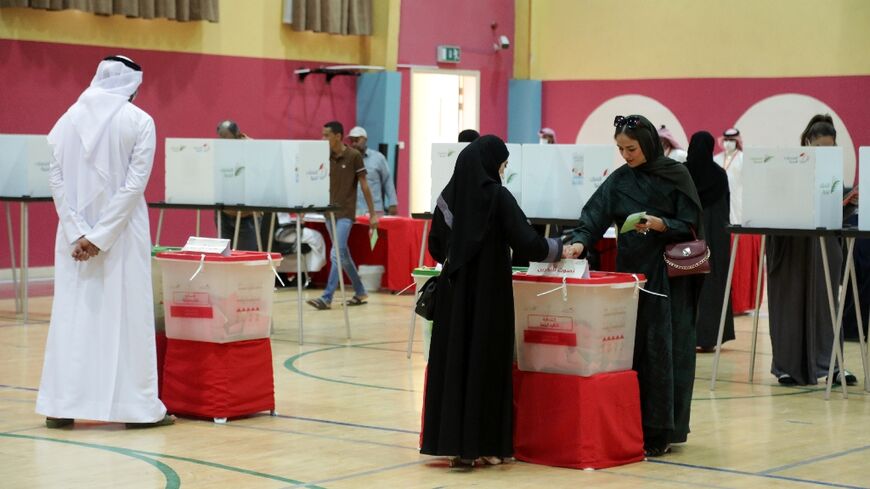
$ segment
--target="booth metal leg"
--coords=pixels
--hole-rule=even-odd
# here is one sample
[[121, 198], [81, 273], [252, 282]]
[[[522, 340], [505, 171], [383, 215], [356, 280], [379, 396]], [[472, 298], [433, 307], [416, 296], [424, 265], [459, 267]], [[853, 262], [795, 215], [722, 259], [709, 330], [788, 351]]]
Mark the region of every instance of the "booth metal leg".
[[241, 220], [241, 211], [237, 211], [236, 216], [234, 233], [232, 245], [232, 249], [236, 251], [237, 247], [240, 232]]
[[755, 296], [755, 307], [753, 321], [753, 326], [751, 342], [751, 353], [749, 375], [749, 382], [752, 383], [754, 378], [755, 363], [757, 348], [757, 339], [758, 325], [761, 306], [761, 294], [763, 278], [765, 274], [766, 252], [767, 236], [762, 234], [758, 267], [758, 275], [756, 283]]
[[165, 209], [161, 208], [159, 211], [157, 229], [155, 239], [155, 246], [160, 246], [161, 237], [164, 218]]
[[20, 238], [21, 270], [21, 281], [20, 281], [23, 318], [26, 324], [29, 320], [29, 238], [29, 228], [28, 215], [29, 217], [28, 203], [22, 201], [21, 206], [21, 220], [20, 224], [21, 234]]
[[[337, 244], [338, 233], [335, 216], [334, 212], [330, 212], [330, 221], [332, 225], [333, 235], [333, 247], [336, 253], [338, 272], [338, 277], [341, 294], [342, 307], [345, 321], [347, 339], [351, 339], [351, 330], [350, 326], [343, 274], [343, 269], [340, 250], [338, 243]], [[300, 238], [301, 235], [297, 235], [297, 249], [301, 249]]]
[[197, 209], [196, 212], [196, 221], [195, 228], [196, 236], [199, 237], [201, 233], [201, 210]]
[[[303, 214], [298, 214], [296, 224], [297, 240], [296, 245], [297, 285], [298, 329], [298, 342], [301, 347], [304, 342], [303, 309], [304, 305], [303, 294], [303, 289], [300, 274], [302, 258], [300, 238], [302, 231], [302, 226]], [[275, 216], [273, 213], [272, 227], [274, 227], [274, 222]], [[271, 233], [270, 235], [270, 249], [271, 247]]]
[[[830, 267], [825, 238], [820, 236], [819, 240], [825, 276], [825, 281], [832, 324], [834, 331], [834, 340], [833, 344], [834, 356], [842, 373], [845, 369], [843, 356], [843, 352], [838, 340], [839, 332], [837, 326], [837, 319], [838, 313], [835, 305], [833, 291], [830, 276]], [[846, 382], [842, 382], [841, 385], [844, 399], [848, 398]], [[832, 383], [832, 379], [829, 374], [828, 381], [828, 386], [826, 389], [825, 399], [828, 399], [828, 389]]]
[[18, 273], [16, 261], [12, 222], [10, 205], [7, 201], [5, 208], [9, 246], [10, 260], [10, 266], [15, 297], [15, 310], [16, 314], [22, 312], [22, 307], [21, 298], [18, 280]]
[[730, 296], [732, 285], [733, 274], [740, 235], [735, 233], [731, 249], [731, 253], [722, 308], [719, 325], [716, 350], [714, 358], [710, 390], [714, 392], [718, 374], [718, 370], [724, 333], [724, 329], [727, 316], [727, 311], [730, 306]]

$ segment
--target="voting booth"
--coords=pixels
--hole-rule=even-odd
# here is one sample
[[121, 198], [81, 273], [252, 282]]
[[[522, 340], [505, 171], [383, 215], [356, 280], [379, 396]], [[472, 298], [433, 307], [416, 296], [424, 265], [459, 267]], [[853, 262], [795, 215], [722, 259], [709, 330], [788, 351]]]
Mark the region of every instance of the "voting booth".
[[[859, 192], [859, 201], [858, 224], [859, 230], [866, 231], [870, 231], [870, 192], [870, 175], [870, 146], [864, 146], [859, 148], [859, 179], [857, 187]], [[863, 193], [859, 190], [865, 189]], [[862, 209], [867, 209], [863, 213]]]
[[756, 228], [805, 229], [842, 229], [843, 173], [843, 149], [838, 147], [796, 147], [792, 148], [745, 148], [742, 173], [743, 201], [743, 226]]
[[7, 197], [51, 197], [51, 190], [49, 184], [49, 172], [52, 159], [52, 150], [45, 135], [24, 135], [0, 134], [0, 196]]
[[526, 167], [522, 173], [522, 209], [528, 217], [564, 219], [577, 219], [582, 208], [592, 195], [614, 169], [617, 156], [615, 145], [554, 145], [530, 144], [522, 146], [523, 160]]
[[[453, 174], [459, 153], [466, 147], [469, 143], [433, 143], [432, 147], [430, 205], [430, 211], [434, 211], [437, 199], [448, 183]], [[508, 164], [505, 171], [504, 186], [511, 192], [522, 208], [522, 183], [521, 179], [523, 166], [522, 146], [518, 144], [506, 144], [509, 153]]]
[[165, 199], [167, 203], [242, 205], [272, 207], [328, 206], [329, 197], [329, 149], [327, 141], [192, 139], [166, 138]]

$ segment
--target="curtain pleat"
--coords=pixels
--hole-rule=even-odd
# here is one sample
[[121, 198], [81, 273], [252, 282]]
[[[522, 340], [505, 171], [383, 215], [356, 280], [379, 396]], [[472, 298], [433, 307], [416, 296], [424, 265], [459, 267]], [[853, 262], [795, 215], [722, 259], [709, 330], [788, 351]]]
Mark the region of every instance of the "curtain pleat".
[[202, 21], [219, 22], [219, 0], [0, 0], [0, 8], [29, 8], [51, 10], [78, 10], [99, 15], [121, 15], [132, 18], [141, 18], [146, 19], [163, 18], [179, 21]]
[[294, 30], [320, 32], [345, 35], [371, 35], [372, 29], [372, 0], [292, 0], [292, 26]]

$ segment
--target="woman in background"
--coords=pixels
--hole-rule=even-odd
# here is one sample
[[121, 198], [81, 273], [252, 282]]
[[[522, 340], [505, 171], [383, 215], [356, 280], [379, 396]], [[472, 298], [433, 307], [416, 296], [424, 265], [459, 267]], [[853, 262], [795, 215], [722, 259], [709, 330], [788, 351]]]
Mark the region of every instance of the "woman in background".
[[[773, 351], [771, 372], [782, 385], [815, 385], [820, 377], [827, 377], [833, 346], [833, 330], [819, 240], [814, 237], [796, 237], [770, 236], [766, 250], [769, 285], [770, 334]], [[801, 136], [801, 146], [836, 146], [836, 132], [831, 115], [817, 115], [812, 118]], [[835, 286], [840, 283], [843, 258], [842, 248], [837, 238], [824, 238], [828, 258], [831, 284]], [[834, 382], [838, 383], [845, 379], [848, 385], [855, 385], [857, 378], [847, 370], [843, 376], [839, 371], [835, 371]], [[844, 216], [848, 217], [855, 209], [853, 202], [846, 201], [844, 205]]]
[[[711, 272], [705, 279], [700, 293], [699, 310], [704, 314], [699, 314], [696, 322], [697, 348], [699, 352], [707, 353], [715, 351], [718, 339], [718, 332], [726, 286], [730, 254], [730, 234], [726, 229], [729, 223], [730, 195], [728, 177], [724, 169], [713, 160], [714, 138], [708, 131], [694, 133], [689, 144], [686, 166], [696, 186], [703, 209], [703, 227], [705, 231], [707, 244], [711, 252]], [[723, 343], [735, 339], [733, 317], [730, 301], [727, 306]]]

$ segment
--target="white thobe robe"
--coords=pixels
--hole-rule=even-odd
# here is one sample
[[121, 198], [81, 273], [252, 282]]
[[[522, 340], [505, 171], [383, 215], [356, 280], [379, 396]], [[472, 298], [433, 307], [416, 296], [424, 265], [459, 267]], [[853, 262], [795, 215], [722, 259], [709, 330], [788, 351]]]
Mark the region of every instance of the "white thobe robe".
[[[148, 214], [144, 193], [151, 172], [155, 148], [155, 128], [151, 116], [128, 102], [115, 114], [97, 145], [96, 153], [106, 156], [108, 174], [102, 178], [85, 163], [82, 145], [72, 144], [57, 146], [49, 175], [56, 209], [60, 219], [55, 244], [55, 293], [36, 412], [50, 417], [142, 423], [160, 421], [167, 411], [158, 398], [153, 303], [151, 287], [150, 234]], [[102, 251], [85, 262], [75, 262], [71, 256], [72, 244], [83, 235]], [[96, 196], [82, 211], [76, 211], [67, 194], [77, 182], [81, 188], [97, 188]], [[66, 172], [64, 168], [76, 168], [75, 176]], [[80, 185], [85, 178], [92, 178], [88, 185]]]
[[728, 179], [730, 194], [730, 223], [733, 225], [742, 225], [742, 184], [741, 177], [743, 162], [743, 151], [737, 150], [726, 166], [725, 163], [725, 153], [720, 153], [714, 156], [714, 161], [725, 168]]

